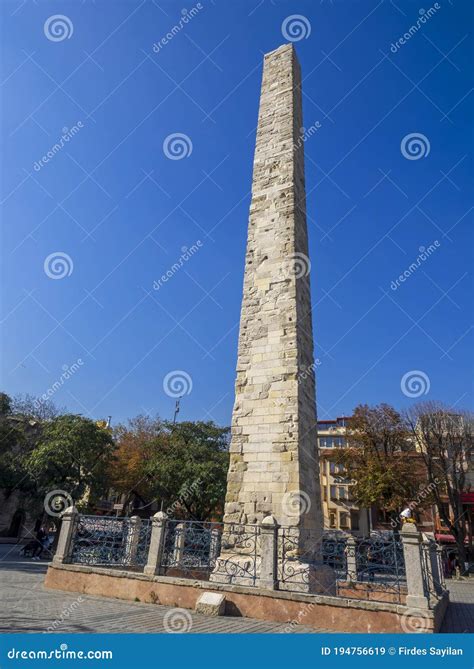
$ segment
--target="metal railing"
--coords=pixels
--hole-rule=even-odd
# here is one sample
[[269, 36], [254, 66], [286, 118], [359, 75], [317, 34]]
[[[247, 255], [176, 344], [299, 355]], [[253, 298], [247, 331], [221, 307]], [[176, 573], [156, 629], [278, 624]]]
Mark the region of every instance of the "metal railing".
[[247, 525], [189, 521], [183, 522], [167, 520], [165, 530], [164, 549], [161, 564], [163, 574], [183, 576], [216, 582], [255, 585], [257, 581], [257, 564], [259, 527], [255, 525]]
[[[70, 547], [60, 560], [77, 564], [103, 566], [137, 571], [145, 569], [146, 573], [208, 581], [216, 583], [262, 587], [299, 592], [312, 592], [311, 581], [315, 574], [329, 571], [335, 579], [335, 596], [403, 603], [408, 589], [405, 568], [406, 545], [398, 535], [381, 535], [361, 539], [349, 535], [326, 532], [315, 539], [298, 528], [256, 525], [171, 520], [165, 516], [151, 520], [81, 515], [76, 513], [65, 526], [63, 545], [69, 545], [66, 536], [70, 537]], [[445, 590], [440, 552], [435, 543], [423, 542], [409, 554], [420, 563], [421, 590], [431, 605]], [[270, 551], [274, 558], [274, 580], [268, 578], [269, 563], [263, 564]]]
[[118, 518], [110, 516], [101, 516], [79, 515], [73, 531], [71, 553], [71, 563], [115, 567], [123, 567], [141, 569], [146, 564], [151, 536], [151, 521], [131, 518]]

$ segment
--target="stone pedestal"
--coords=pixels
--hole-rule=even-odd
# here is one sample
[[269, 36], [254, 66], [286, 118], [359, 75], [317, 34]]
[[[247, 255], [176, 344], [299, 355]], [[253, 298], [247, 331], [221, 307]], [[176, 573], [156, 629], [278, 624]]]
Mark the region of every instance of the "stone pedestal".
[[411, 523], [405, 523], [402, 528], [401, 535], [403, 546], [406, 576], [408, 594], [406, 598], [406, 606], [412, 608], [429, 609], [429, 601], [426, 590], [426, 580], [423, 575], [421, 548], [422, 537], [415, 524]]
[[61, 521], [62, 521], [59, 538], [56, 551], [52, 563], [59, 564], [70, 562], [73, 545], [73, 538], [78, 516], [78, 510], [73, 506], [66, 509], [61, 516]]

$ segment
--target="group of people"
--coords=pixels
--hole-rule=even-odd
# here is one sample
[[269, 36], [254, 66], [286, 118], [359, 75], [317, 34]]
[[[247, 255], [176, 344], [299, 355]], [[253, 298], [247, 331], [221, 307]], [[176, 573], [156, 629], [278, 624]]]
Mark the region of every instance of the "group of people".
[[44, 553], [49, 553], [49, 548], [53, 542], [53, 538], [49, 533], [45, 526], [40, 526], [35, 534], [35, 539], [30, 541], [22, 548], [21, 553], [25, 556], [30, 555], [31, 559], [36, 561], [40, 560]]

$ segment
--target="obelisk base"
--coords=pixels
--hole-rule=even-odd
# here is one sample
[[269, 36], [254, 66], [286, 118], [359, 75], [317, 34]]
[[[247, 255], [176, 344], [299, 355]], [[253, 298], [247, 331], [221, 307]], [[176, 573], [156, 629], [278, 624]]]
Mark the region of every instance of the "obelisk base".
[[301, 559], [278, 561], [276, 578], [272, 584], [267, 581], [263, 582], [261, 576], [261, 558], [222, 553], [216, 561], [214, 569], [210, 575], [209, 582], [229, 585], [254, 586], [261, 588], [331, 596], [336, 594], [336, 578], [334, 570], [328, 565], [305, 562]]
[[305, 562], [301, 559], [287, 560], [278, 564], [278, 590], [326, 595], [336, 595], [336, 578], [334, 570], [328, 565]]
[[209, 577], [210, 582], [232, 585], [253, 586], [258, 585], [259, 579], [261, 559], [259, 556], [239, 555], [224, 552], [216, 559], [215, 566]]

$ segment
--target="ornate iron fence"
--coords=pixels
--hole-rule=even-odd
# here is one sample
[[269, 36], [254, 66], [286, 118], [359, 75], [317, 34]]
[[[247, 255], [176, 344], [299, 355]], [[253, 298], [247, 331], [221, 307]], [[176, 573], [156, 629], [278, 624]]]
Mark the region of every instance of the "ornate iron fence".
[[200, 580], [211, 580], [215, 582], [257, 585], [257, 562], [259, 527], [254, 525], [240, 525], [192, 521], [181, 522], [167, 520], [165, 530], [164, 548], [161, 566], [164, 574], [191, 577]]
[[[323, 534], [316, 542], [296, 528], [278, 528], [276, 541], [277, 571], [277, 587], [283, 590], [304, 591], [317, 567], [328, 566], [336, 573], [336, 595], [363, 598], [383, 601], [402, 602], [406, 589], [405, 571], [402, 542], [394, 535], [356, 539], [347, 535]], [[260, 577], [261, 545], [260, 526], [175, 520], [165, 519], [163, 547], [159, 568], [160, 574], [230, 584], [258, 586]], [[147, 562], [151, 538], [152, 524], [150, 520], [79, 515], [77, 519], [72, 538], [71, 558], [72, 563], [141, 570]], [[422, 550], [422, 562], [426, 576], [426, 593], [434, 592], [436, 588], [432, 580], [431, 553]]]
[[384, 601], [391, 600], [402, 602], [403, 596], [406, 592], [406, 579], [403, 546], [400, 540], [395, 535], [391, 537], [374, 537], [366, 538], [347, 543], [345, 548], [347, 567], [345, 576], [338, 579], [338, 590], [345, 589], [353, 585], [364, 591], [367, 598]]
[[311, 536], [305, 537], [295, 528], [281, 528], [279, 532], [278, 565], [278, 578], [283, 590], [300, 590], [302, 585], [308, 585], [312, 572], [324, 565], [332, 568], [336, 577], [336, 594], [343, 596], [355, 596], [373, 600], [402, 602], [406, 589], [405, 569], [402, 542], [394, 537], [372, 537], [364, 539], [326, 534], [311, 542]]
[[116, 567], [143, 568], [147, 560], [151, 534], [151, 520], [139, 520], [137, 523], [134, 519], [99, 516], [80, 515], [75, 526], [72, 542], [71, 559], [72, 563]]

